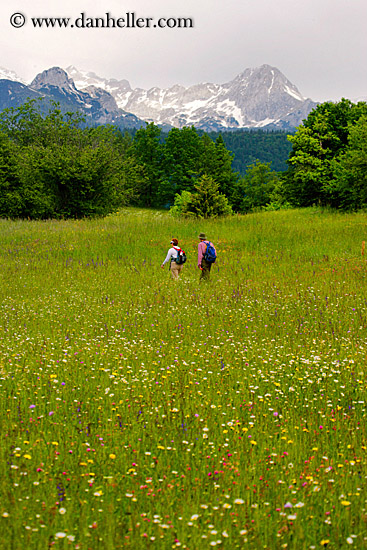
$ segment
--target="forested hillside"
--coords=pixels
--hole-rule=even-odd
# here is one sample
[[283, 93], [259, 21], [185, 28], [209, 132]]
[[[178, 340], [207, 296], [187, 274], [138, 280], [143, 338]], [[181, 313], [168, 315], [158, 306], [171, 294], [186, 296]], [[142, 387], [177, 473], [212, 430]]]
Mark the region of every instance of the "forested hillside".
[[[287, 160], [292, 147], [287, 138], [288, 133], [281, 131], [247, 130], [237, 130], [239, 131], [222, 132], [221, 135], [228, 150], [235, 154], [232, 165], [234, 170], [242, 175], [246, 173], [248, 166], [258, 160], [264, 163], [271, 163], [271, 168], [278, 172], [283, 171], [287, 169]], [[217, 133], [209, 133], [210, 137], [215, 141], [218, 135]]]
[[[207, 135], [215, 142], [220, 135], [226, 147], [233, 154], [232, 169], [236, 172], [243, 176], [248, 170], [248, 166], [258, 161], [271, 164], [271, 168], [277, 172], [281, 172], [287, 169], [287, 161], [292, 147], [288, 139], [289, 132], [281, 131], [252, 130], [242, 129], [241, 130], [218, 132], [208, 132]], [[169, 132], [162, 130], [160, 136], [161, 143], [164, 143], [168, 136]], [[133, 128], [130, 128], [125, 131], [133, 138], [138, 130]], [[201, 136], [206, 133], [202, 130], [196, 129], [197, 134]]]
[[20, 107], [3, 111], [0, 115], [0, 217], [21, 218], [76, 218], [105, 215], [128, 205], [158, 208], [173, 208], [172, 214], [205, 217], [229, 215], [233, 212], [248, 212], [257, 209], [273, 209], [310, 206], [314, 204], [347, 210], [355, 210], [367, 207], [367, 105], [363, 102], [356, 104], [344, 99], [338, 103], [327, 102], [316, 107], [293, 135], [280, 132], [240, 131], [208, 134], [193, 127], [173, 128], [166, 134], [152, 122], [132, 133], [122, 133], [117, 127], [110, 125], [89, 128], [80, 114], [62, 112], [56, 103], [45, 113], [39, 101], [31, 100]]

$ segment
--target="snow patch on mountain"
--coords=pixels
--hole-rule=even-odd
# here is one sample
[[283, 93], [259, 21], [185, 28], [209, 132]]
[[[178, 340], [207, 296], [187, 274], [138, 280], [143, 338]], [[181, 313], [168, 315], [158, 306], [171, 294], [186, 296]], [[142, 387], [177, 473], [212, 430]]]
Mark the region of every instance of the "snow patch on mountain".
[[67, 106], [89, 113], [94, 122], [98, 124], [109, 123], [124, 124], [139, 128], [146, 121], [153, 122], [166, 128], [194, 125], [199, 129], [217, 131], [244, 128], [273, 128], [292, 129], [300, 124], [317, 104], [311, 100], [304, 97], [299, 91], [277, 68], [265, 64], [260, 67], [246, 69], [232, 80], [221, 84], [206, 82], [187, 87], [177, 84], [168, 88], [153, 87], [147, 90], [140, 88], [132, 88], [127, 80], [108, 79], [98, 76], [95, 72], [82, 71], [71, 65], [65, 71], [59, 67], [53, 67], [37, 75], [28, 86], [14, 72], [0, 67], [0, 79], [2, 83], [3, 104], [8, 105], [5, 97], [11, 96], [14, 105], [27, 93], [32, 97], [49, 96]]
[[0, 67], [0, 79], [9, 80], [14, 82], [18, 82], [24, 84], [26, 84], [26, 82], [18, 76], [15, 72], [10, 70], [3, 67]]
[[230, 81], [223, 84], [203, 83], [187, 87], [175, 85], [167, 89], [156, 87], [146, 90], [140, 88], [132, 89], [128, 81], [102, 78], [93, 73], [79, 70], [72, 66], [67, 68], [66, 71], [79, 90], [86, 90], [91, 85], [102, 88], [113, 96], [119, 108], [134, 114], [141, 119], [167, 125], [181, 127], [187, 125], [193, 125], [203, 129], [261, 128], [271, 125], [282, 127], [290, 121], [298, 126], [316, 104], [303, 96], [299, 91], [277, 68], [265, 64], [260, 67], [247, 69]]
[[103, 89], [112, 95], [119, 92], [121, 90], [130, 90], [131, 88], [129, 82], [125, 80], [108, 79], [100, 77], [93, 72], [82, 71], [71, 65], [65, 69], [70, 78], [72, 78], [77, 89], [82, 90], [90, 86], [98, 87]]

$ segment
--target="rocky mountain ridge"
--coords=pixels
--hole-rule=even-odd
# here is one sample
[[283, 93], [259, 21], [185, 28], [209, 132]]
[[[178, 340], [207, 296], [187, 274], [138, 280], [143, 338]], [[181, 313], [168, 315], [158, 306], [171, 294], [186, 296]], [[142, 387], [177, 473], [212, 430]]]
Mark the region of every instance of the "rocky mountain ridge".
[[206, 131], [220, 131], [247, 128], [280, 129], [291, 130], [298, 126], [308, 114], [317, 104], [310, 99], [304, 98], [295, 85], [290, 82], [277, 68], [266, 65], [253, 69], [247, 69], [230, 81], [223, 84], [204, 83], [187, 87], [176, 85], [166, 89], [156, 87], [146, 90], [139, 88], [133, 89], [127, 80], [104, 79], [94, 73], [80, 71], [71, 65], [65, 70], [59, 67], [50, 68], [37, 75], [32, 82], [27, 85], [12, 71], [0, 68], [0, 110], [10, 106], [17, 106], [25, 101], [27, 97], [44, 97], [60, 102], [62, 109], [81, 111], [92, 124], [114, 123], [120, 127], [141, 127], [146, 121], [155, 123], [166, 129], [193, 125]]
[[227, 130], [243, 128], [295, 128], [317, 104], [310, 99], [304, 98], [295, 85], [290, 82], [278, 69], [269, 65], [264, 65], [254, 69], [247, 69], [230, 81], [224, 84], [203, 83], [187, 87], [176, 85], [166, 89], [156, 87], [146, 90], [140, 88], [132, 89], [127, 80], [103, 79], [92, 73], [81, 72], [72, 66], [65, 69], [81, 91], [93, 85], [103, 88], [114, 97], [118, 106], [144, 120], [152, 121], [158, 124], [180, 127], [193, 125], [204, 130]]
[[[89, 125], [113, 124], [121, 128], [138, 128], [144, 126], [144, 122], [134, 115], [119, 108], [111, 94], [99, 87], [90, 86], [87, 91], [78, 90], [73, 81], [64, 70], [58, 67], [53, 67], [38, 74], [28, 86], [10, 78], [0, 79], [0, 110], [21, 105], [29, 99], [43, 99], [47, 101], [44, 106], [45, 111], [50, 101], [58, 102], [62, 111], [72, 111], [79, 112], [84, 116]], [[0, 76], [5, 75], [14, 76], [10, 72], [0, 68]]]

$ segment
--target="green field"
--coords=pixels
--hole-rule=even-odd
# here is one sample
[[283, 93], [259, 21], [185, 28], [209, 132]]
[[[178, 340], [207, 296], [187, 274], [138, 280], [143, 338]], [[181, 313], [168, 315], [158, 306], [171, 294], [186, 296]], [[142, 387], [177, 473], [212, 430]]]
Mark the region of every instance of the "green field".
[[[204, 222], [173, 220], [167, 213], [129, 209], [101, 220], [31, 222], [0, 220], [0, 549], [172, 549], [260, 549], [367, 548], [366, 326], [367, 322], [366, 262], [361, 243], [367, 239], [367, 214], [333, 214], [313, 209], [262, 213]], [[200, 284], [197, 266], [197, 235], [204, 230], [219, 250], [209, 283]], [[189, 256], [179, 282], [171, 281], [169, 272], [160, 268], [174, 235]]]

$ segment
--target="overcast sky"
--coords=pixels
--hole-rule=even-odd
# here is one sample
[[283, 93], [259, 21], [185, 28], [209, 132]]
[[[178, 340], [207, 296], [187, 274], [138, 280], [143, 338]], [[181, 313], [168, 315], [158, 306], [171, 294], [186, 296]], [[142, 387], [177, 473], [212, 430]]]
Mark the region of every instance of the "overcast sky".
[[[342, 97], [353, 99], [367, 97], [367, 0], [92, 0], [16, 0], [10, 1], [1, 0], [0, 13], [0, 66], [14, 71], [28, 82], [38, 73], [53, 66], [67, 67], [72, 64], [81, 70], [91, 71], [108, 78], [127, 79], [133, 87], [149, 88], [154, 86], [167, 87], [177, 83], [186, 86], [202, 82], [225, 83], [247, 68], [268, 64], [276, 67], [296, 86], [303, 95], [317, 101], [338, 100]], [[155, 18], [150, 28], [111, 28], [107, 29], [77, 28], [33, 28], [31, 17], [69, 17], [74, 21], [83, 11], [86, 18], [105, 17], [108, 11], [114, 19], [125, 18], [127, 13], [135, 12], [137, 18]], [[177, 28], [163, 29], [151, 27], [160, 18], [180, 18], [193, 18], [193, 28]], [[22, 28], [12, 28], [10, 20], [13, 13], [22, 13], [27, 19]], [[20, 24], [21, 18], [15, 17], [14, 24]]]

